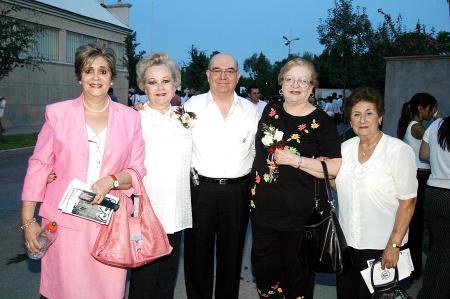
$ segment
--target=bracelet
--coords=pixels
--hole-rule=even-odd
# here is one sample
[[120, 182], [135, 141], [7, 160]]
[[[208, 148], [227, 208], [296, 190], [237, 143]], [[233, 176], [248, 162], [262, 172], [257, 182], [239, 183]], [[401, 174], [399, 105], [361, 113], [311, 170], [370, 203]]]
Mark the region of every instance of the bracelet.
[[303, 163], [303, 156], [299, 156], [299, 160], [297, 165], [296, 168], [300, 169], [300, 168]]
[[33, 218], [29, 220], [22, 225], [20, 227], [21, 230], [23, 230], [27, 228], [32, 224], [36, 223], [36, 218], [33, 217]]

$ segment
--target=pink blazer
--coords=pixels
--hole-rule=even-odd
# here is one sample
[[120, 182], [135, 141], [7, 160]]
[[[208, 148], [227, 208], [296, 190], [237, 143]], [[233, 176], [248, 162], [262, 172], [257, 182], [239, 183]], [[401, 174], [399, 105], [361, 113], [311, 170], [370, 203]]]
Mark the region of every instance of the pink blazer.
[[[82, 181], [86, 181], [87, 177], [89, 154], [87, 133], [82, 102], [83, 95], [75, 99], [56, 103], [46, 106], [45, 122], [39, 134], [33, 155], [30, 157], [22, 194], [22, 201], [31, 201], [42, 202], [39, 215], [51, 221], [57, 221], [58, 225], [80, 230], [83, 219], [71, 215], [63, 214], [58, 208], [59, 203], [68, 185], [72, 179], [76, 178]], [[143, 177], [146, 173], [144, 165], [145, 153], [145, 143], [142, 137], [142, 131], [139, 113], [130, 108], [118, 103], [110, 102], [107, 133], [100, 178], [123, 170], [131, 167], [139, 171]], [[132, 187], [125, 192], [129, 195], [139, 192], [139, 184], [133, 172], [129, 171], [132, 181]], [[53, 168], [58, 177], [54, 182], [47, 184], [47, 176]]]

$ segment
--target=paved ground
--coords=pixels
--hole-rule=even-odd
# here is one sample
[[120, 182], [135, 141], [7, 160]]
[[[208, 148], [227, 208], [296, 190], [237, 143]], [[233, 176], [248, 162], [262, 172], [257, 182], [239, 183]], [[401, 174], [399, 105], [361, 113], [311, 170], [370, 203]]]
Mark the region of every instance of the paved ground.
[[[24, 252], [24, 248], [22, 244], [22, 235], [18, 228], [20, 204], [20, 195], [24, 176], [27, 164], [27, 160], [33, 149], [23, 149], [25, 150], [0, 151], [0, 218], [2, 222], [0, 229], [0, 298], [17, 299], [27, 299], [40, 298], [38, 293], [40, 265], [38, 261], [29, 260], [22, 262], [5, 265], [10, 259]], [[251, 239], [251, 235], [248, 231], [245, 248], [240, 289], [240, 298], [249, 299], [258, 299], [251, 273], [250, 257]], [[333, 276], [328, 275], [318, 277], [315, 289], [315, 299], [329, 299], [336, 298]], [[175, 293], [175, 298], [180, 299], [187, 298], [184, 289], [184, 281], [182, 261], [178, 277]], [[422, 281], [417, 281], [413, 284], [406, 285], [410, 294], [415, 297]]]

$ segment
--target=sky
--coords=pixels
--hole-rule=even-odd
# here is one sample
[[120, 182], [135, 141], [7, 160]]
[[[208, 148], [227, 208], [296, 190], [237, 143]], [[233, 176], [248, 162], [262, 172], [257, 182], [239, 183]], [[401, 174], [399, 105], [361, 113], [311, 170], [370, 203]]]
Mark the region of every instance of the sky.
[[[242, 66], [245, 59], [256, 53], [263, 52], [272, 63], [284, 59], [288, 54], [288, 47], [283, 44], [282, 36], [300, 39], [291, 43], [291, 53], [302, 53], [306, 51], [319, 55], [323, 49], [318, 40], [317, 27], [321, 19], [326, 19], [330, 8], [334, 6], [334, 0], [227, 0], [223, 1], [211, 0], [122, 0], [131, 4], [130, 21], [131, 29], [137, 31], [137, 41], [141, 44], [138, 49], [148, 53], [159, 52], [167, 53], [171, 58], [182, 66], [189, 61], [189, 51], [192, 44], [209, 55], [214, 51], [227, 52], [234, 56]], [[438, 31], [450, 31], [450, 11], [446, 0], [353, 0], [353, 6], [365, 7], [374, 28], [383, 22], [383, 17], [376, 11], [381, 8], [395, 18], [400, 13], [407, 31], [414, 29], [418, 20], [427, 27], [427, 32], [433, 27]], [[116, 1], [110, 0], [104, 2], [109, 3]]]

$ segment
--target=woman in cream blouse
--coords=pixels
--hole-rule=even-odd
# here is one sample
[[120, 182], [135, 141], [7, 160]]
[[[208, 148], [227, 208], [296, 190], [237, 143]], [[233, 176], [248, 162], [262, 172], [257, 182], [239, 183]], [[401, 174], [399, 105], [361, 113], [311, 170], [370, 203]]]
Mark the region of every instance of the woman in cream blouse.
[[187, 114], [177, 114], [180, 108], [171, 106], [170, 102], [175, 93], [176, 88], [180, 85], [181, 78], [180, 71], [176, 64], [164, 54], [156, 53], [140, 61], [137, 66], [137, 75], [139, 87], [147, 93], [148, 101], [140, 111], [143, 135], [146, 145], [146, 152], [145, 165], [149, 170], [143, 181], [154, 211], [161, 222], [174, 249], [171, 254], [145, 266], [132, 270], [129, 298], [173, 298], [173, 294], [178, 270], [181, 235], [183, 230], [192, 226], [189, 177], [190, 173], [192, 143], [190, 126], [192, 122], [181, 117]]

